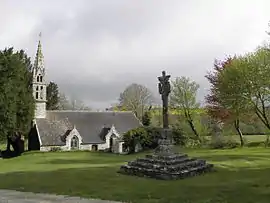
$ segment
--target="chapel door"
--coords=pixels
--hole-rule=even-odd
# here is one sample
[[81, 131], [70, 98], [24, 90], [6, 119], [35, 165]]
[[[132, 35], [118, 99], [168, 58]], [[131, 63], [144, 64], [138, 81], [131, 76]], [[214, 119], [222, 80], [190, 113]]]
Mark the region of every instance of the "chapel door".
[[79, 148], [79, 140], [77, 136], [73, 136], [73, 138], [71, 140], [71, 149], [74, 150], [80, 149]]
[[110, 152], [114, 151], [113, 150], [113, 137], [111, 135], [110, 139], [110, 143], [109, 144], [110, 148]]

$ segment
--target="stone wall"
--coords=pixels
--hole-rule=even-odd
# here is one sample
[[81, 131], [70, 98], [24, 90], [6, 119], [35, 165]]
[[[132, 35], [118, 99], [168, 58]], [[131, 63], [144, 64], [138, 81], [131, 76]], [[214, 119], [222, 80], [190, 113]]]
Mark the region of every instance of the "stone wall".
[[45, 118], [46, 116], [46, 103], [44, 102], [36, 102], [35, 117], [36, 118]]

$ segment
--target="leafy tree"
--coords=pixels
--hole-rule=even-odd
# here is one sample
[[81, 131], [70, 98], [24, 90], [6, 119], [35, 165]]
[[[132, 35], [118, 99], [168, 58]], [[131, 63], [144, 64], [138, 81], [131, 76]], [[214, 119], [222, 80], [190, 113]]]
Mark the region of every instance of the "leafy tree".
[[134, 83], [125, 88], [127, 89], [125, 89], [120, 95], [119, 100], [119, 105], [126, 110], [132, 111], [138, 118], [142, 118], [143, 115], [146, 108], [147, 108], [151, 105], [152, 101], [152, 94], [150, 90], [146, 87], [142, 85]]
[[152, 106], [150, 106], [148, 110], [144, 112], [142, 119], [142, 124], [145, 126], [150, 126], [151, 122], [151, 111], [150, 113]]
[[10, 148], [10, 144], [12, 144], [14, 149], [17, 154], [19, 153], [19, 149], [15, 142], [19, 140], [18, 138], [28, 133], [31, 126], [31, 122], [34, 116], [35, 102], [32, 93], [31, 83], [32, 79], [31, 70], [31, 63], [29, 58], [24, 51], [14, 52], [13, 48], [9, 48], [2, 51], [0, 51], [0, 115], [0, 130], [2, 139], [5, 138], [9, 141], [7, 147], [8, 151]]
[[59, 94], [58, 85], [56, 83], [52, 82], [50, 82], [46, 89], [47, 98], [46, 109], [49, 110], [58, 110], [59, 108]]
[[173, 80], [172, 83], [172, 91], [170, 97], [171, 106], [175, 109], [181, 109], [183, 112], [186, 120], [193, 132], [197, 139], [200, 140], [200, 137], [194, 125], [194, 113], [191, 109], [196, 109], [199, 107], [199, 103], [196, 100], [196, 96], [199, 86], [196, 82], [190, 80], [189, 78], [185, 77], [177, 77], [174, 82]]
[[[208, 113], [213, 118], [219, 122], [233, 122], [235, 128], [239, 136], [241, 145], [242, 146], [244, 145], [244, 141], [242, 132], [240, 128], [240, 121], [245, 111], [243, 102], [241, 92], [237, 91], [237, 86], [239, 86], [241, 82], [240, 75], [236, 72], [234, 73], [235, 68], [234, 70], [233, 66], [241, 66], [240, 60], [236, 57], [229, 57], [222, 61], [215, 61], [214, 66], [214, 71], [207, 74], [206, 77], [211, 85], [210, 89], [210, 93], [206, 97], [207, 107]], [[224, 70], [236, 75], [232, 76], [236, 78], [235, 83], [230, 84], [230, 79], [231, 78], [227, 77], [227, 82], [223, 76]]]
[[224, 69], [226, 67], [231, 63], [232, 59], [233, 58], [229, 57], [222, 61], [215, 60], [214, 65], [214, 69], [212, 72], [208, 72], [208, 74], [204, 77], [206, 77], [210, 84], [210, 92], [206, 97], [206, 109], [208, 114], [212, 117], [217, 120], [222, 120], [222, 121], [226, 120], [229, 116], [229, 111], [225, 108], [222, 106], [221, 106], [219, 98], [217, 97], [217, 93], [219, 90], [217, 86], [218, 82], [218, 78], [221, 73]]
[[[220, 84], [218, 85], [223, 88], [223, 99], [227, 99], [225, 101], [232, 106], [237, 106], [243, 111], [249, 112], [247, 111], [253, 110], [258, 117], [266, 127], [270, 130], [269, 115], [269, 111], [267, 108], [270, 102], [270, 73], [269, 69], [270, 63], [270, 53], [267, 45], [260, 47], [254, 52], [240, 57], [232, 64], [230, 68], [224, 70], [219, 80]], [[267, 142], [269, 141], [267, 138]]]

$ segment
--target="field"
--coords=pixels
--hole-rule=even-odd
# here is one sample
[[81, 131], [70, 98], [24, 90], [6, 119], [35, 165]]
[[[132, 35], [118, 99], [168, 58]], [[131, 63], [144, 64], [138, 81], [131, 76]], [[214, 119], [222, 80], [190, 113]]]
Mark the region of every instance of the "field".
[[212, 173], [197, 177], [176, 181], [162, 181], [121, 175], [117, 173], [119, 166], [125, 162], [133, 159], [138, 156], [144, 156], [143, 153], [132, 155], [121, 155], [87, 152], [51, 152], [47, 153], [37, 152], [29, 152], [20, 157], [9, 159], [0, 160], [0, 188], [16, 190], [70, 195], [113, 200], [120, 200], [128, 202], [141, 203], [246, 203], [250, 202], [263, 203], [268, 203], [270, 198], [270, 181], [269, 177], [270, 171], [270, 150], [265, 148], [245, 148], [241, 149], [220, 150], [200, 149], [180, 149], [191, 156], [204, 158], [210, 162], [215, 164], [217, 171]]

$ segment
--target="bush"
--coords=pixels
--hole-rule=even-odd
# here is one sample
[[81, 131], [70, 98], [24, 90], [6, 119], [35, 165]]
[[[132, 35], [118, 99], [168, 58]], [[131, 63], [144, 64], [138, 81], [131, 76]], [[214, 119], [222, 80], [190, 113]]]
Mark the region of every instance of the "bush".
[[228, 149], [235, 148], [239, 146], [239, 143], [234, 140], [231, 136], [225, 136], [222, 135], [218, 136], [212, 136], [211, 138], [210, 147], [214, 149]]
[[172, 136], [174, 141], [176, 145], [185, 146], [186, 142], [188, 138], [184, 135], [184, 130], [178, 125], [174, 125], [172, 128]]
[[151, 116], [149, 112], [150, 111], [146, 111], [143, 116], [142, 119], [142, 124], [145, 126], [150, 126], [151, 122]]
[[127, 132], [123, 135], [123, 139], [129, 149], [129, 153], [134, 153], [135, 151], [135, 147], [137, 143], [140, 143], [143, 147], [144, 149], [144, 146], [149, 144], [150, 140], [149, 139], [149, 135], [148, 137], [147, 132], [144, 127], [138, 127], [140, 128], [133, 129]]
[[252, 142], [245, 144], [245, 146], [250, 147], [261, 147], [265, 146], [265, 142], [261, 141], [257, 141], [259, 142]]
[[160, 128], [150, 127], [140, 127], [129, 131], [123, 135], [123, 139], [129, 149], [129, 153], [134, 153], [136, 144], [140, 144], [144, 150], [147, 149], [153, 149], [157, 147], [158, 145], [158, 140], [160, 137]]

